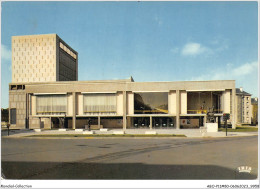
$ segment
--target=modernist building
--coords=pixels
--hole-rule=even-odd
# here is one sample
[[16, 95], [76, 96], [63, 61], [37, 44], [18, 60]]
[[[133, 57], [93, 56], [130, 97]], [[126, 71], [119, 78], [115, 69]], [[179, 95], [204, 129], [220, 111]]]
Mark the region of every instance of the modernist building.
[[[88, 81], [77, 81], [77, 53], [56, 35], [38, 35], [36, 36], [29, 36], [13, 37], [13, 79], [9, 86], [9, 96], [10, 122], [12, 128], [43, 128], [47, 129], [64, 127], [73, 129], [80, 128], [84, 128], [87, 124], [89, 119], [91, 119], [93, 128], [119, 128], [123, 129], [140, 128], [181, 128], [192, 127], [197, 128], [205, 124], [207, 112], [214, 112], [215, 120], [220, 123], [223, 113], [230, 113], [232, 126], [234, 129], [236, 124], [236, 89], [234, 80], [204, 81], [153, 82], [134, 82], [133, 78], [122, 80]], [[52, 41], [48, 47], [52, 49], [52, 52], [47, 52], [47, 46], [48, 40], [43, 39], [48, 36], [50, 36], [49, 42]], [[28, 44], [16, 46], [14, 43], [24, 43]], [[25, 62], [17, 61], [17, 56]], [[62, 73], [66, 69], [66, 74]], [[37, 45], [33, 44], [28, 43], [37, 43]], [[49, 59], [45, 57], [49, 55]], [[37, 60], [41, 57], [41, 61]], [[16, 67], [20, 65], [20, 69]]]
[[45, 35], [40, 35], [18, 36], [12, 36], [12, 82], [16, 83], [17, 82], [23, 83], [30, 82], [38, 82], [61, 81], [78, 81], [78, 53], [74, 50], [68, 45], [56, 34], [49, 34]]

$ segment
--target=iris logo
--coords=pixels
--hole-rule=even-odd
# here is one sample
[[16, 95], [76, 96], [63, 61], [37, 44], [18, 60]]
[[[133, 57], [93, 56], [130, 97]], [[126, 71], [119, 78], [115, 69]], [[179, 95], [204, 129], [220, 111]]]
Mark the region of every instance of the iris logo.
[[240, 174], [242, 172], [251, 173], [252, 168], [248, 166], [241, 166], [236, 169], [239, 171]]

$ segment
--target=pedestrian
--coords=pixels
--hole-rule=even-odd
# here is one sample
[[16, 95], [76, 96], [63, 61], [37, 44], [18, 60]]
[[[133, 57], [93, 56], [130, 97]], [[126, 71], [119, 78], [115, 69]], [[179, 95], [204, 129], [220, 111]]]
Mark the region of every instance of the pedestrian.
[[11, 124], [7, 123], [8, 135], [9, 137], [9, 131], [10, 125]]
[[91, 123], [91, 119], [89, 119], [88, 124], [88, 129], [90, 132]]

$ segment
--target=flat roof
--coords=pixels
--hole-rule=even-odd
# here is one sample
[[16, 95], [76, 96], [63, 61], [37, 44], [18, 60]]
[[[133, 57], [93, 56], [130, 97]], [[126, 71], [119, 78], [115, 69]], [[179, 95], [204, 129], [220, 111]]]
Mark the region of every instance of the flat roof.
[[109, 80], [94, 80], [76, 81], [60, 81], [42, 82], [17, 82], [9, 83], [9, 85], [33, 85], [50, 84], [76, 84], [99, 83], [117, 83], [124, 82], [122, 83], [131, 82], [142, 84], [151, 83], [158, 83], [156, 84], [162, 83], [166, 83], [164, 84], [171, 83], [206, 83], [223, 82], [235, 82], [235, 80], [214, 80], [196, 81], [152, 81], [138, 82], [134, 82], [131, 77], [127, 79]]
[[8, 85], [25, 85], [25, 92], [30, 93], [57, 93], [70, 92], [68, 93], [75, 92], [99, 92], [104, 93], [113, 91], [117, 92], [118, 91], [128, 91], [135, 92], [133, 91], [144, 92], [160, 92], [164, 91], [164, 92], [168, 91], [169, 92], [178, 90], [180, 91], [184, 90], [188, 92], [191, 91], [223, 91], [227, 89], [231, 90], [235, 89], [235, 80], [223, 80], [201, 81], [184, 81], [162, 82], [132, 82], [131, 79], [126, 79], [124, 80], [106, 80], [84, 81], [68, 81], [46, 82], [41, 82], [19, 83], [11, 83]]

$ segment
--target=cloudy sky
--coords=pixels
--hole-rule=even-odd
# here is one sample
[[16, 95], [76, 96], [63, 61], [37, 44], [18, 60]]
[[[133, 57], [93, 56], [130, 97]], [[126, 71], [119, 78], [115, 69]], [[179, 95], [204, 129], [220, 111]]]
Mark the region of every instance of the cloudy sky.
[[137, 81], [170, 81], [193, 80], [236, 80], [236, 87], [242, 87], [254, 96], [258, 96], [258, 23], [257, 19], [258, 13], [257, 2], [245, 2], [240, 2], [2, 2], [1, 63], [2, 107], [8, 107], [8, 85], [11, 81], [11, 36], [22, 35], [56, 33], [66, 42], [79, 53], [79, 80], [123, 79], [132, 76]]

